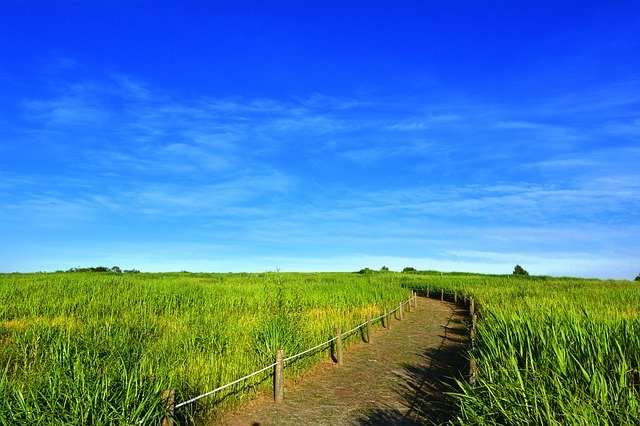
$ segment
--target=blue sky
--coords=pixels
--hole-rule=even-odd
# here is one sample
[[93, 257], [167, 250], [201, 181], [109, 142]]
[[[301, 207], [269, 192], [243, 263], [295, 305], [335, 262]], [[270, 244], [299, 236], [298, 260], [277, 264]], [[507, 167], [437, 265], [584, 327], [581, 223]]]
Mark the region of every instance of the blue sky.
[[385, 266], [398, 270], [408, 266], [425, 269], [510, 273], [518, 263], [534, 274], [633, 279], [640, 269], [640, 12], [637, 2], [395, 1], [277, 1], [245, 2], [163, 1], [105, 1], [0, 1], [0, 271], [38, 271], [102, 265], [153, 271], [191, 270], [196, 271], [348, 271]]

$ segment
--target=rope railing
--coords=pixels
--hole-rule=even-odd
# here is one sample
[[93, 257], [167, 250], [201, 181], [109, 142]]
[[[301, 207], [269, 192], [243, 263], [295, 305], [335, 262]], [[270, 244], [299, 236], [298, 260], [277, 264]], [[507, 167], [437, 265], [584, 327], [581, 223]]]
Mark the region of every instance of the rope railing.
[[219, 387], [213, 390], [188, 400], [175, 405], [176, 409], [189, 404], [212, 394], [220, 391], [224, 389], [247, 379], [263, 372], [276, 366], [278, 362], [276, 362], [261, 369], [245, 376], [227, 384]]
[[361, 328], [367, 324], [367, 321], [365, 321], [365, 322], [345, 332], [343, 332], [341, 333], [341, 337], [342, 337], [346, 336], [355, 331]]
[[311, 348], [297, 354], [284, 358], [284, 362], [287, 362], [306, 354], [322, 347], [336, 340], [337, 336], [333, 338], [319, 344]]
[[[285, 363], [306, 354], [322, 347], [335, 341], [338, 337], [336, 336], [311, 348], [297, 354], [284, 358]], [[341, 338], [361, 328], [366, 325], [368, 321], [365, 322], [355, 327], [350, 330], [341, 333]], [[387, 316], [387, 312], [381, 315], [370, 320], [372, 323], [377, 321]], [[389, 312], [390, 315], [395, 312], [400, 308], [397, 308]], [[404, 305], [408, 303], [412, 300], [410, 299], [402, 304]]]
[[[386, 312], [378, 317], [368, 320], [345, 332], [340, 333], [340, 335], [336, 336], [313, 347], [291, 356], [282, 359], [283, 363], [289, 362], [293, 360], [323, 347], [333, 342], [339, 338], [344, 337], [368, 324], [375, 322], [394, 313], [414, 300], [415, 294], [413, 294], [411, 298], [402, 303], [400, 303], [398, 307], [391, 311]], [[211, 395], [250, 378], [264, 372], [277, 366], [280, 362], [276, 361], [276, 362], [256, 371], [217, 388], [180, 403], [171, 406], [171, 412], [173, 415], [173, 410], [190, 404], [200, 399]], [[171, 424], [168, 416], [163, 419], [163, 424]]]

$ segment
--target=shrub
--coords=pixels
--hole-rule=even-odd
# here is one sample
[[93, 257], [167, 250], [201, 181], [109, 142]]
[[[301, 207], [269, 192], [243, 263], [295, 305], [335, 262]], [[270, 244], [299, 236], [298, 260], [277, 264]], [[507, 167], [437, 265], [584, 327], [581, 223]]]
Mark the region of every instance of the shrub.
[[516, 265], [513, 272], [513, 275], [521, 275], [528, 276], [529, 274], [526, 270], [519, 265]]

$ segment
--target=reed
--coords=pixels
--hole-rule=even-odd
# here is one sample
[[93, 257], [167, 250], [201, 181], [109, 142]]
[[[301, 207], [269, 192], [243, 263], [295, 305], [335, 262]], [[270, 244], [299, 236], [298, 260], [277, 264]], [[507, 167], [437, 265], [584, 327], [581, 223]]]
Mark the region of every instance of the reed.
[[[177, 402], [186, 400], [272, 363], [277, 349], [293, 354], [330, 338], [337, 326], [348, 329], [362, 322], [368, 314], [377, 316], [409, 297], [410, 293], [401, 287], [393, 274], [362, 275], [343, 273], [288, 274], [275, 272], [260, 274], [196, 274], [184, 273], [119, 275], [104, 273], [0, 274], [0, 424], [151, 424], [159, 422], [164, 413], [163, 389], [175, 388]], [[267, 372], [177, 411], [177, 423], [189, 423], [217, 412], [236, 403], [256, 391], [271, 386]], [[289, 378], [327, 355], [321, 353], [298, 359], [287, 366]], [[345, 344], [357, 341], [352, 336]]]
[[542, 424], [555, 425], [602, 425], [637, 424], [640, 417], [640, 314], [640, 287], [631, 281], [610, 281], [540, 277], [449, 275], [440, 276], [411, 277], [411, 287], [427, 286], [468, 293], [478, 302], [480, 313], [476, 346], [470, 353], [477, 361], [478, 374], [473, 388], [466, 380], [459, 380], [456, 389], [451, 389], [459, 410], [455, 424], [508, 425]]

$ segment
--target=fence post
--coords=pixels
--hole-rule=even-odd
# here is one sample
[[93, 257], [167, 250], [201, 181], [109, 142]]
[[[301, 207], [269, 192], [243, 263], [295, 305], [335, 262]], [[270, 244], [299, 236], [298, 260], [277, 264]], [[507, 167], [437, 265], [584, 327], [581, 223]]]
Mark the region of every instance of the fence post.
[[385, 319], [385, 324], [387, 329], [389, 330], [391, 327], [390, 317], [390, 313], [388, 309], [386, 310], [385, 311], [386, 316]]
[[427, 287], [426, 292], [426, 297], [429, 298], [429, 295], [430, 289], [431, 288]]
[[472, 316], [475, 312], [475, 307], [474, 298], [472, 297], [470, 297], [470, 314], [472, 314]]
[[476, 359], [472, 356], [470, 360], [469, 384], [473, 387], [475, 387], [476, 382], [477, 378], [477, 364]]
[[165, 389], [163, 393], [163, 399], [165, 403], [166, 410], [165, 415], [162, 419], [161, 424], [163, 426], [173, 426], [173, 422], [175, 410], [175, 389]]
[[284, 351], [280, 348], [276, 353], [276, 361], [274, 379], [274, 398], [276, 403], [282, 403], [284, 399]]
[[336, 361], [339, 366], [343, 366], [343, 355], [342, 334], [342, 330], [339, 326], [338, 328], [336, 328], [336, 341], [335, 347], [336, 351], [335, 355], [336, 357]]
[[470, 336], [472, 343], [472, 348], [474, 345], [474, 340], [476, 339], [477, 335], [476, 324], [477, 326], [477, 315], [475, 314], [473, 314], [471, 319], [472, 319], [471, 329]]
[[371, 343], [371, 315], [369, 314], [367, 314], [366, 319], [366, 341], [367, 343]]
[[417, 296], [414, 290], [413, 294], [413, 298], [414, 308], [418, 309], [417, 308], [417, 303], [418, 301]]
[[403, 312], [403, 304], [401, 303], [400, 302], [398, 312], [399, 316], [399, 320], [402, 321], [403, 321], [404, 317]]
[[407, 306], [407, 312], [411, 312], [412, 310], [412, 303], [411, 299], [412, 298], [408, 299], [409, 304], [408, 302]]
[[457, 303], [457, 297], [458, 299], [457, 291], [454, 291], [454, 303]]
[[441, 289], [441, 296], [440, 300], [443, 301], [444, 299], [444, 289]]

